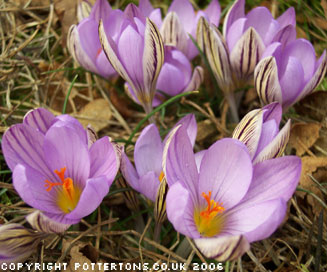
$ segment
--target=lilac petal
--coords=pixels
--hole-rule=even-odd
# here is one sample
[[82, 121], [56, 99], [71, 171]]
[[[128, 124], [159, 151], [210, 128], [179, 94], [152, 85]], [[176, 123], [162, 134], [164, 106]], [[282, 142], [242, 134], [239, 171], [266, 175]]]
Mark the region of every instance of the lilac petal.
[[280, 80], [280, 84], [282, 88], [283, 104], [293, 104], [297, 97], [301, 91], [304, 85], [303, 79], [304, 77], [304, 71], [303, 69], [300, 61], [294, 57], [289, 57], [288, 61], [285, 68], [284, 72], [281, 76]]
[[140, 177], [139, 182], [139, 192], [146, 196], [149, 199], [153, 202], [157, 201], [156, 200], [156, 197], [160, 183], [159, 177], [155, 172], [151, 171]]
[[49, 192], [46, 191], [45, 182], [48, 178], [48, 177], [41, 174], [41, 173], [30, 167], [18, 164], [15, 168], [13, 172], [13, 184], [15, 189], [21, 197], [23, 201], [32, 207], [37, 209], [55, 214], [62, 214], [63, 212], [61, 211], [56, 203], [56, 199], [57, 193], [56, 187]]
[[221, 8], [219, 3], [218, 0], [211, 0], [210, 4], [209, 4], [205, 10], [205, 12], [207, 15], [210, 22], [216, 26], [220, 25], [219, 24], [220, 16], [221, 12]]
[[327, 57], [325, 49], [322, 55], [316, 64], [316, 69], [314, 74], [307, 84], [305, 86], [297, 100], [298, 101], [310, 93], [320, 84], [324, 77], [326, 73], [327, 67]]
[[282, 156], [282, 155], [289, 140], [290, 133], [291, 127], [291, 120], [289, 120], [272, 141], [256, 156], [254, 160], [254, 164], [261, 162], [265, 160]]
[[[51, 127], [48, 131], [45, 137], [44, 146], [44, 154], [48, 154], [45, 158], [46, 163], [52, 171], [56, 170], [60, 171], [60, 169], [66, 167], [65, 176], [72, 178], [73, 182], [78, 185], [81, 189], [85, 187], [85, 182], [89, 176], [90, 170], [90, 159], [88, 150], [88, 146], [87, 142], [82, 142], [81, 138], [77, 131], [72, 129], [68, 127]], [[57, 176], [56, 180], [60, 181]], [[52, 182], [56, 182], [53, 179]]]
[[104, 197], [108, 194], [109, 190], [109, 185], [106, 176], [99, 176], [99, 177], [88, 179], [84, 188], [82, 192], [78, 203], [74, 210], [65, 216], [68, 220], [79, 220], [88, 215], [92, 213], [101, 203]]
[[[237, 140], [226, 138], [218, 141], [209, 148], [205, 154], [201, 162], [198, 189], [199, 194], [203, 192], [207, 194], [210, 190], [212, 193], [212, 199], [217, 202], [222, 203], [225, 209], [227, 210], [239, 203], [246, 193], [250, 185], [252, 177], [252, 161], [244, 145]], [[201, 197], [201, 201], [204, 207], [205, 205], [205, 199]], [[229, 159], [226, 161], [226, 154], [228, 154]]]
[[173, 0], [173, 1], [168, 10], [168, 12], [175, 11], [178, 16], [180, 20], [183, 25], [185, 30], [187, 33], [191, 33], [193, 27], [193, 23], [195, 19], [195, 15], [193, 7], [189, 1], [187, 0]]
[[191, 80], [190, 81], [186, 87], [185, 86], [184, 92], [188, 92], [198, 90], [204, 79], [204, 71], [202, 67], [200, 66], [196, 66], [194, 69]]
[[248, 149], [250, 155], [252, 159], [256, 153], [260, 139], [262, 131], [263, 117], [263, 112], [261, 109], [259, 109], [250, 111], [246, 116], [243, 117], [243, 118], [233, 131], [233, 133], [232, 138], [237, 139], [245, 144]]
[[284, 45], [284, 46], [293, 41], [296, 39], [296, 28], [292, 25], [288, 25], [277, 32], [272, 41], [273, 42], [278, 42]]
[[202, 160], [207, 150], [204, 150], [200, 151], [196, 153], [195, 154], [195, 160], [198, 172], [200, 171], [200, 168]]
[[174, 183], [179, 182], [186, 188], [188, 189], [194, 201], [198, 201], [197, 185], [198, 183], [198, 173], [192, 148], [192, 145], [188, 136], [186, 127], [182, 125], [171, 130], [171, 131], [167, 138], [163, 153], [163, 158], [162, 167], [169, 187], [171, 187]]
[[161, 11], [158, 7], [157, 9], [153, 10], [148, 17], [149, 17], [150, 20], [155, 23], [155, 24], [158, 28], [159, 29], [161, 28], [162, 24], [162, 18]]
[[125, 22], [125, 17], [124, 12], [118, 9], [114, 9], [116, 10], [112, 10], [109, 17], [105, 19], [102, 19], [106, 34], [111, 37], [114, 41], [117, 41], [121, 33], [121, 30], [123, 22]]
[[108, 60], [105, 54], [101, 48], [101, 51], [98, 56], [95, 63], [100, 75], [105, 78], [109, 78], [117, 74], [116, 70], [114, 69]]
[[256, 157], [274, 138], [277, 135], [278, 131], [278, 124], [274, 121], [276, 120], [270, 120], [268, 121], [263, 123], [262, 125], [262, 129], [260, 138], [256, 152], [254, 157]]
[[191, 197], [189, 192], [179, 183], [177, 182], [170, 187], [167, 195], [166, 202], [166, 210], [168, 219], [173, 225], [176, 230], [181, 233], [189, 237], [193, 238], [199, 238], [200, 236], [196, 228], [195, 223], [193, 218], [194, 216], [194, 204]]
[[176, 127], [180, 125], [180, 124], [184, 126], [186, 128], [189, 139], [192, 145], [193, 146], [194, 146], [196, 138], [197, 132], [197, 125], [196, 121], [195, 116], [194, 114], [189, 114], [185, 116], [179, 121], [178, 121], [174, 127]]
[[229, 52], [231, 52], [237, 42], [242, 36], [244, 32], [245, 26], [245, 24], [247, 20], [246, 18], [240, 18], [231, 25], [230, 30], [227, 34], [226, 38], [226, 42], [228, 46]]
[[234, 47], [230, 54], [230, 59], [232, 67], [240, 79], [247, 79], [253, 73], [256, 66], [260, 59], [265, 47], [263, 42], [261, 38], [254, 28], [250, 27], [237, 42]]
[[283, 199], [286, 203], [291, 197], [294, 192], [299, 181], [300, 176], [301, 172], [301, 159], [295, 156], [286, 156], [278, 158], [267, 160], [257, 164], [254, 166], [252, 182], [247, 194], [241, 202], [249, 202], [254, 205], [258, 203], [279, 198]]
[[153, 10], [153, 6], [151, 4], [149, 0], [140, 0], [139, 3], [139, 8], [141, 12], [144, 16], [148, 16]]
[[281, 104], [283, 103], [281, 87], [279, 82], [278, 75], [278, 70], [276, 60], [274, 57], [266, 57], [259, 62], [256, 67], [254, 73], [254, 77], [255, 87], [257, 92], [260, 99], [264, 104], [268, 104], [276, 101]]
[[70, 224], [57, 223], [59, 222], [53, 220], [45, 215], [41, 212], [40, 211], [36, 211], [26, 216], [27, 223], [28, 222], [32, 227], [32, 228], [40, 232], [47, 233], [62, 233], [67, 230], [70, 226]]
[[134, 190], [139, 191], [140, 191], [139, 178], [139, 176], [134, 167], [124, 152], [122, 154], [121, 160], [121, 164], [120, 169], [122, 173], [123, 176], [127, 182]]
[[195, 244], [200, 251], [208, 258], [223, 262], [236, 259], [241, 256], [250, 249], [250, 245], [245, 236], [241, 235], [236, 235], [234, 236], [224, 236], [209, 238], [200, 238], [194, 240]]
[[229, 10], [224, 20], [223, 29], [223, 34], [226, 39], [229, 29], [234, 22], [240, 18], [244, 17], [245, 16], [244, 11], [245, 4], [245, 0], [236, 0], [232, 6]]
[[45, 134], [46, 132], [50, 127], [55, 117], [52, 113], [47, 110], [43, 108], [37, 108], [39, 109], [32, 110], [27, 113], [24, 117], [23, 124], [27, 125], [36, 129]]
[[[253, 233], [251, 239], [255, 240], [259, 240], [262, 235], [269, 235], [276, 230], [271, 227], [277, 227], [281, 222], [279, 220], [285, 216], [285, 201], [276, 198], [276, 199], [271, 200], [263, 202], [259, 202], [243, 201], [232, 209], [225, 213], [226, 222], [223, 231], [224, 233], [228, 233], [232, 235], [237, 235], [244, 234], [247, 238], [246, 233], [255, 231], [257, 228], [264, 227], [262, 230], [265, 233]], [[250, 239], [249, 242], [253, 242]]]
[[263, 117], [263, 121], [266, 122], [270, 120], [275, 120], [275, 121], [277, 125], [280, 123], [282, 116], [282, 109], [281, 105], [277, 102], [273, 102], [275, 103], [272, 103], [263, 107], [263, 111], [264, 113]]
[[53, 175], [52, 171], [48, 167], [45, 161], [43, 150], [44, 136], [41, 132], [31, 127], [24, 124], [17, 124], [8, 129], [3, 136], [2, 141], [2, 150], [7, 164], [12, 171], [13, 171], [16, 165], [19, 164], [25, 165], [33, 168], [37, 170], [45, 176], [52, 177]]
[[109, 17], [112, 10], [112, 9], [110, 5], [107, 0], [97, 0], [93, 6], [89, 18], [91, 18], [97, 22], [97, 24], [100, 20], [101, 19], [105, 19]]
[[279, 42], [274, 42], [267, 47], [266, 47], [264, 52], [261, 57], [261, 60], [267, 57], [271, 57], [272, 56], [276, 58], [277, 63], [280, 63], [282, 52], [282, 44]]
[[137, 172], [140, 177], [144, 175], [149, 171], [153, 171], [159, 176], [162, 170], [162, 159], [163, 147], [161, 139], [159, 132], [157, 128], [153, 123], [144, 128], [135, 145], [134, 155], [134, 159]]
[[94, 178], [100, 176], [106, 176], [108, 182], [110, 186], [114, 179], [118, 171], [120, 163], [120, 157], [117, 152], [115, 148], [107, 136], [96, 141], [91, 147], [89, 152], [91, 165], [90, 166], [90, 173], [89, 177]]
[[295, 26], [296, 24], [296, 20], [295, 11], [294, 7], [291, 7], [287, 9], [281, 16], [277, 18], [277, 22], [279, 23], [281, 28], [283, 28], [289, 25]]

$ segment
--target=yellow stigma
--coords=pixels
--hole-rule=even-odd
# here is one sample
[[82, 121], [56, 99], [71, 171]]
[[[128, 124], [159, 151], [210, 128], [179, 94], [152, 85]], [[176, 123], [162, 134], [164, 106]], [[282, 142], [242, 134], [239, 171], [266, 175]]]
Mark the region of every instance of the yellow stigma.
[[73, 181], [70, 177], [64, 178], [66, 167], [60, 169], [60, 171], [56, 170], [54, 171], [58, 176], [60, 178], [61, 182], [55, 182], [55, 183], [48, 180], [45, 180], [45, 185], [43, 185], [47, 188], [46, 191], [48, 192], [52, 190], [52, 188], [59, 185], [60, 186], [58, 190], [57, 191], [57, 204], [61, 210], [65, 213], [68, 213], [75, 209], [76, 206], [79, 200], [81, 193], [80, 189], [76, 186], [74, 186]]
[[224, 217], [225, 216], [221, 215], [225, 209], [224, 208], [222, 203], [218, 203], [211, 199], [211, 191], [209, 191], [208, 195], [203, 192], [201, 197], [204, 197], [207, 203], [207, 207], [205, 209], [195, 210], [194, 215], [194, 219], [198, 230], [201, 235], [207, 237], [211, 237], [216, 235], [222, 230], [224, 222]]
[[159, 182], [161, 183], [165, 176], [162, 170], [159, 176]]

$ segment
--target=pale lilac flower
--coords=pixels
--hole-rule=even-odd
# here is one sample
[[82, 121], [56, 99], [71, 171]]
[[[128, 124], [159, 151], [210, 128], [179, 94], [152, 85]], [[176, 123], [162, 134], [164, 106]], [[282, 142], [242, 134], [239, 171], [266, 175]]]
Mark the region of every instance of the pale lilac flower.
[[[121, 166], [121, 171], [124, 177], [131, 187], [144, 195], [155, 203], [156, 196], [160, 183], [164, 177], [162, 170], [162, 157], [164, 144], [166, 140], [162, 141], [158, 129], [153, 123], [144, 128], [135, 145], [134, 154], [135, 169], [124, 152], [122, 155]], [[188, 137], [194, 146], [197, 130], [196, 122], [194, 115], [190, 114], [180, 120], [176, 125], [177, 127], [180, 123], [187, 128]]]
[[98, 26], [101, 19], [106, 28], [106, 32], [111, 36], [113, 40], [117, 39], [124, 16], [122, 10], [113, 10], [110, 6], [107, 0], [97, 0], [92, 9], [88, 17], [84, 18], [88, 11], [84, 9], [89, 7], [88, 3], [84, 1], [78, 7], [78, 13], [81, 20], [78, 25], [72, 25], [68, 33], [67, 46], [74, 59], [84, 68], [103, 77], [108, 78], [117, 74], [106, 57], [102, 49], [99, 38]]
[[255, 8], [245, 15], [244, 10], [245, 0], [236, 0], [225, 17], [223, 29], [223, 34], [222, 36], [217, 28], [203, 19], [199, 22], [197, 34], [198, 43], [200, 47], [206, 55], [217, 81], [219, 86], [225, 94], [243, 86], [253, 78], [253, 73], [256, 65], [259, 61], [266, 47], [272, 43], [278, 41], [285, 45], [296, 38], [295, 21], [295, 12], [293, 8], [290, 8], [278, 18], [274, 19], [268, 9], [264, 7], [259, 7]]
[[267, 238], [274, 232], [281, 223], [286, 213], [287, 203], [295, 190], [301, 173], [301, 159], [292, 155], [269, 160], [253, 165], [248, 149], [243, 143], [235, 139], [226, 138], [216, 142], [205, 152], [198, 169], [192, 146], [182, 125], [174, 129], [168, 137], [164, 150], [163, 169], [169, 188], [166, 200], [166, 209], [168, 218], [177, 231], [193, 239], [199, 250], [207, 257], [222, 261], [231, 260], [239, 257], [249, 249], [249, 243]]
[[130, 86], [131, 96], [136, 98], [143, 107], [146, 113], [152, 112], [152, 103], [156, 89], [156, 84], [164, 59], [164, 49], [161, 36], [155, 24], [141, 13], [140, 9], [133, 4], [129, 4], [124, 11], [124, 18], [117, 38], [115, 39], [110, 31], [110, 25], [105, 24], [105, 20], [100, 20], [99, 32], [101, 44], [108, 59], [114, 68], [120, 75]]
[[6, 131], [2, 139], [2, 150], [6, 161], [13, 174], [13, 186], [23, 200], [29, 205], [41, 211], [49, 218], [64, 224], [73, 224], [94, 211], [100, 204], [108, 192], [118, 170], [120, 158], [116, 149], [107, 136], [96, 141], [89, 147], [87, 132], [77, 120], [67, 115], [55, 116], [47, 110], [40, 108], [27, 113], [22, 124], [14, 125]]
[[280, 103], [285, 111], [291, 106], [307, 95], [313, 92], [323, 79], [327, 69], [327, 62], [326, 49], [317, 61], [315, 51], [310, 42], [304, 39], [298, 39], [284, 46], [280, 43], [274, 43], [269, 46], [263, 54], [263, 58], [258, 64], [255, 70], [255, 86], [262, 103], [267, 104], [276, 101]]
[[241, 141], [247, 146], [251, 158], [255, 164], [266, 160], [282, 156], [289, 139], [291, 127], [291, 121], [289, 120], [279, 132], [279, 126], [282, 115], [282, 107], [276, 102], [268, 105], [260, 109], [250, 111], [240, 122], [234, 130], [232, 137]]

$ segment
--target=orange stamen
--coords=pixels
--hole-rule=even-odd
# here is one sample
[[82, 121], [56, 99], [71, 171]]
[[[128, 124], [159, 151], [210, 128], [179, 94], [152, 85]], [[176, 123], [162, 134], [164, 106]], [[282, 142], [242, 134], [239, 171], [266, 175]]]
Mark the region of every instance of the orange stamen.
[[97, 52], [96, 57], [98, 57], [102, 51], [102, 48], [100, 47]]
[[162, 170], [159, 176], [159, 182], [161, 183], [165, 176]]
[[208, 205], [206, 210], [201, 212], [200, 215], [201, 217], [209, 219], [215, 216], [216, 214], [221, 213], [225, 210], [223, 206], [222, 207], [223, 203], [218, 203], [211, 199], [211, 191], [209, 191], [208, 195], [203, 192], [202, 195], [202, 197], [204, 197]]

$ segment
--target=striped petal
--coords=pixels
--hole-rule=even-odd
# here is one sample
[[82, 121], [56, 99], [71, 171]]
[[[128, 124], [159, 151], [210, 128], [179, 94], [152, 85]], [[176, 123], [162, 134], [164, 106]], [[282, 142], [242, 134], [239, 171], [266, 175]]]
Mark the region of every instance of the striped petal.
[[144, 83], [146, 90], [141, 100], [141, 103], [146, 104], [150, 103], [152, 108], [152, 100], [153, 100], [156, 88], [157, 79], [164, 61], [164, 48], [162, 39], [158, 29], [152, 21], [148, 17], [146, 20], [146, 25], [144, 37], [143, 67]]
[[258, 154], [254, 160], [254, 164], [270, 159], [275, 158], [282, 156], [282, 155], [289, 140], [291, 125], [291, 121], [289, 120], [272, 141]]
[[23, 123], [38, 130], [44, 134], [46, 133], [46, 132], [50, 127], [55, 117], [52, 113], [47, 110], [43, 108], [37, 108], [39, 109], [32, 110], [27, 113], [24, 118]]
[[160, 32], [162, 36], [164, 44], [168, 46], [173, 46], [185, 53], [187, 52], [187, 40], [188, 36], [184, 30], [183, 26], [179, 19], [178, 15], [174, 12], [169, 12], [166, 16], [161, 27]]
[[202, 83], [204, 79], [204, 71], [202, 67], [200, 66], [198, 66], [194, 69], [191, 80], [190, 81], [184, 90], [184, 92], [194, 91], [198, 89]]
[[221, 262], [223, 262], [236, 259], [241, 256], [251, 248], [246, 238], [242, 235], [238, 235], [236, 236], [225, 236], [213, 238], [202, 238], [194, 240], [195, 244], [198, 248], [207, 258], [211, 258]]
[[215, 26], [211, 25], [202, 17], [201, 17], [198, 24], [197, 33], [197, 40], [200, 47], [203, 52], [206, 56], [220, 88], [225, 92], [229, 92], [231, 88], [231, 83], [232, 81], [231, 74], [232, 76], [230, 63], [229, 61], [228, 50], [223, 37], [219, 31]]
[[282, 92], [278, 77], [278, 70], [276, 61], [274, 57], [268, 57], [261, 60], [258, 64], [255, 69], [254, 76], [255, 87], [259, 97], [263, 104], [269, 104], [276, 101], [282, 104]]
[[250, 27], [242, 36], [238, 41], [232, 50], [230, 54], [230, 59], [232, 68], [234, 72], [235, 72], [239, 79], [243, 80], [247, 80], [251, 76], [254, 71], [255, 67], [259, 61], [262, 54], [265, 48], [265, 47], [261, 38], [254, 28]]
[[262, 128], [263, 120], [263, 111], [260, 109], [256, 109], [258, 110], [253, 110], [246, 115], [240, 122], [234, 130], [233, 133], [232, 137], [239, 140], [244, 143], [247, 147], [249, 151], [252, 160], [256, 152], [257, 148], [260, 140]]

